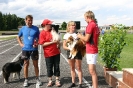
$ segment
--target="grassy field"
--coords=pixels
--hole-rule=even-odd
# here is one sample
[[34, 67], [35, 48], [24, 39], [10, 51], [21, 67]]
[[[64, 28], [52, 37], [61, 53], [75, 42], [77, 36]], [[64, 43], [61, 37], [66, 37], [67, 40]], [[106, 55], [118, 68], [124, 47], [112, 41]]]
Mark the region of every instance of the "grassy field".
[[2, 35], [2, 33], [8, 33], [6, 34], [13, 33], [18, 33], [18, 31], [0, 31], [0, 35]]
[[133, 34], [129, 34], [127, 35], [128, 41], [129, 39], [128, 45], [125, 46], [122, 51], [121, 56], [121, 60], [120, 58], [121, 62], [120, 64], [121, 68], [133, 68]]
[[[133, 45], [133, 34], [127, 34], [127, 36], [126, 36], [128, 40], [128, 44], [125, 46], [124, 47], [120, 55], [121, 56], [120, 61], [120, 67], [122, 71], [122, 68], [133, 68], [133, 47], [132, 49]], [[103, 65], [103, 63], [100, 58], [100, 56], [98, 59], [99, 63]]]
[[6, 37], [0, 38], [0, 40], [9, 40], [15, 38], [16, 38], [16, 36], [12, 36], [10, 37]]

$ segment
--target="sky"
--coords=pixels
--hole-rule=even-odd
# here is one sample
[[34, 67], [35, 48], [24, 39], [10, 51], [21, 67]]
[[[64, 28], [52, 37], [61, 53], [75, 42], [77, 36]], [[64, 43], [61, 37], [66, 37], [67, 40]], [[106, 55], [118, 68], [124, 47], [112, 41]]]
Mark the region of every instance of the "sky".
[[25, 16], [30, 14], [33, 15], [34, 18], [33, 23], [35, 25], [40, 25], [44, 19], [49, 19], [53, 21], [55, 22], [53, 23], [61, 23], [71, 21], [79, 21], [81, 22], [81, 26], [86, 26], [87, 24], [84, 19], [84, 13], [90, 10], [94, 12], [95, 16], [98, 21], [98, 25], [100, 26], [116, 24], [122, 24], [128, 26], [133, 26], [133, 0], [0, 0], [0, 11], [4, 14], [6, 13], [15, 14], [19, 17], [25, 18]]

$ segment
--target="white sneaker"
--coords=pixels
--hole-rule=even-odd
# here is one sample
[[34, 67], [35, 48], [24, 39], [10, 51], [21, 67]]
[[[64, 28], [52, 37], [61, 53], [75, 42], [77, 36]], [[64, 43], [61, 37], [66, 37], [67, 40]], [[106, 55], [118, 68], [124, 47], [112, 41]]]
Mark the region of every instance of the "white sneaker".
[[36, 85], [37, 85], [41, 86], [42, 84], [42, 83], [38, 78], [36, 81]]
[[29, 80], [25, 79], [23, 86], [26, 87], [28, 86], [28, 81]]

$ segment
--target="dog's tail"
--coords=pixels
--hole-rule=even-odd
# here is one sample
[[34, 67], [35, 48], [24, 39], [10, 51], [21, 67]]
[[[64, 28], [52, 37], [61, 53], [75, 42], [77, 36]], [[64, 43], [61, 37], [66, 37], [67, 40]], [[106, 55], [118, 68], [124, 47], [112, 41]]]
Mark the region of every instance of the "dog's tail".
[[82, 57], [84, 57], [86, 53], [86, 48], [87, 47], [83, 46], [81, 52]]
[[2, 69], [3, 79], [4, 77], [4, 83], [7, 83], [8, 81], [8, 77], [9, 79], [10, 74], [5, 71], [4, 66]]

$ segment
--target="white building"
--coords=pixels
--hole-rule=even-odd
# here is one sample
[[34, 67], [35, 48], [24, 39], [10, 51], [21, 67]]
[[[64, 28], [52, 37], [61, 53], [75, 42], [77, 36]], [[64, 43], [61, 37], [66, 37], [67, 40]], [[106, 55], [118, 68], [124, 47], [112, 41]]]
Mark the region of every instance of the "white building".
[[100, 29], [107, 30], [111, 29], [111, 25], [106, 25], [102, 26], [99, 26]]

